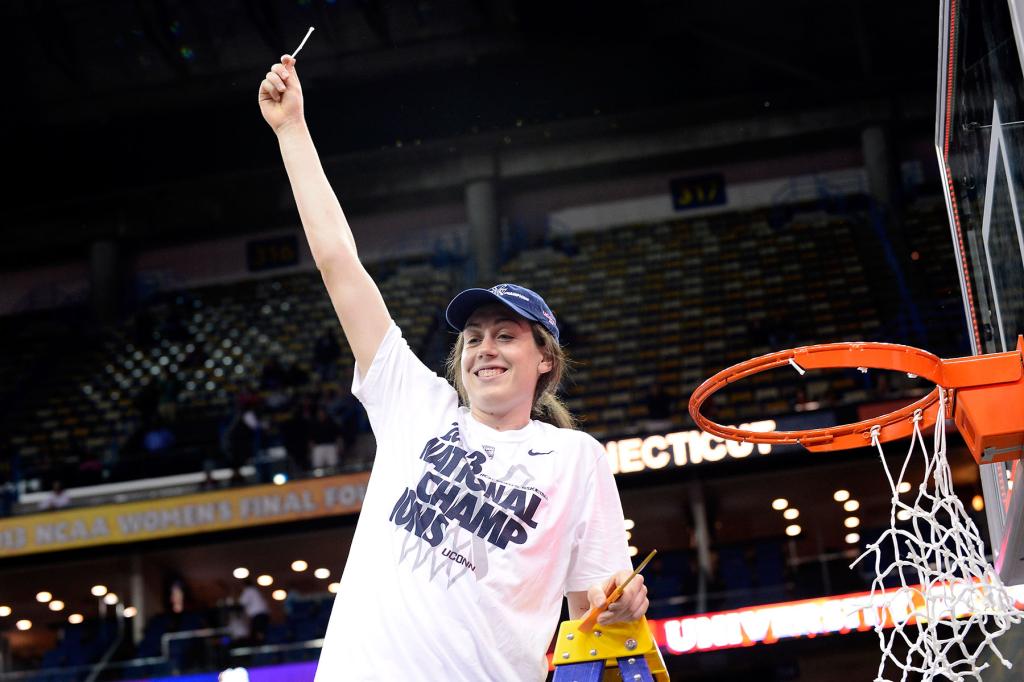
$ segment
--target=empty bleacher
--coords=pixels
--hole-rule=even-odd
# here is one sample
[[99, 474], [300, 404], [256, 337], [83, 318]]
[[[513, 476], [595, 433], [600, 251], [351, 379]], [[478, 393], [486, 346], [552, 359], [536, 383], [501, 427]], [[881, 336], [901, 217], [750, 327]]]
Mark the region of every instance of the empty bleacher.
[[[793, 346], [844, 340], [892, 340], [877, 301], [891, 295], [891, 278], [875, 248], [864, 245], [869, 216], [855, 210], [840, 216], [811, 205], [792, 207], [783, 223], [770, 208], [576, 234], [569, 248], [542, 246], [522, 251], [503, 265], [498, 279], [518, 282], [542, 292], [566, 328], [564, 338], [576, 366], [565, 392], [571, 410], [582, 418], [582, 426], [597, 438], [637, 433], [647, 413], [644, 397], [654, 382], [666, 387], [674, 402], [673, 422], [688, 425], [684, 402], [694, 387], [715, 371], [756, 355]], [[140, 422], [140, 403], [146, 392], [174, 391], [178, 396], [176, 428], [178, 464], [195, 469], [216, 450], [219, 430], [239, 391], [255, 386], [264, 363], [273, 356], [309, 375], [315, 338], [338, 325], [318, 273], [309, 272], [175, 292], [161, 296], [120, 326], [61, 347], [49, 376], [60, 378], [22, 392], [0, 422], [26, 469], [45, 479], [72, 468], [79, 479], [121, 466], [115, 476], [131, 477], [132, 458], [119, 451]], [[388, 264], [373, 269], [393, 315], [416, 350], [434, 355], [445, 346], [439, 314], [458, 285], [454, 272], [427, 265]], [[934, 337], [945, 339], [957, 328], [960, 306], [951, 267], [941, 198], [916, 200], [905, 217], [908, 246], [919, 252], [924, 278], [921, 309]], [[756, 376], [733, 388], [712, 406], [718, 419], [735, 421], [791, 413], [799, 400], [854, 404], [870, 397], [863, 381], [842, 372], [808, 379], [799, 391], [770, 373]], [[351, 369], [351, 354], [342, 352], [340, 382]], [[14, 364], [13, 372], [32, 363], [27, 359]], [[438, 357], [427, 362], [438, 369]]]

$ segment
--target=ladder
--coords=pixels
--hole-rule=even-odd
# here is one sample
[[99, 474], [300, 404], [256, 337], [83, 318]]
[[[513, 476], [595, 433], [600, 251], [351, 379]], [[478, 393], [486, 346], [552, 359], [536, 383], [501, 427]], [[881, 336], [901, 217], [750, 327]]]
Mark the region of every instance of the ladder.
[[582, 620], [569, 620], [561, 623], [555, 645], [553, 657], [554, 673], [553, 682], [612, 682], [620, 679], [624, 682], [670, 682], [661, 653], [653, 639], [646, 618], [635, 621], [605, 625], [597, 625], [588, 631], [580, 630]]

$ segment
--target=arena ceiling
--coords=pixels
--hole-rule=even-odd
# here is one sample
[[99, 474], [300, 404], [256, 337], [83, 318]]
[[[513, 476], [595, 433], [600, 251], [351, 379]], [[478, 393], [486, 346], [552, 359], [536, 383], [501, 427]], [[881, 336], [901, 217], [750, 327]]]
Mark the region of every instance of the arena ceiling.
[[8, 165], [15, 170], [15, 215], [5, 222], [6, 266], [25, 264], [24, 257], [51, 257], [56, 244], [81, 246], [100, 236], [147, 235], [147, 225], [167, 218], [182, 228], [163, 239], [196, 238], [189, 223], [218, 223], [226, 232], [250, 228], [257, 216], [282, 215], [278, 194], [264, 190], [283, 181], [273, 140], [254, 106], [256, 89], [269, 64], [294, 47], [311, 24], [317, 29], [299, 59], [311, 122], [323, 157], [367, 159], [384, 152], [400, 165], [421, 148], [463, 149], [555, 138], [606, 138], [620, 133], [619, 121], [654, 132], [695, 124], [874, 99], [895, 101], [898, 110], [909, 93], [930, 103], [934, 91], [938, 5], [930, 0], [886, 3], [876, 0], [708, 3], [677, 0], [618, 2], [495, 0], [227, 0], [20, 0], [0, 4], [0, 15], [10, 37]]

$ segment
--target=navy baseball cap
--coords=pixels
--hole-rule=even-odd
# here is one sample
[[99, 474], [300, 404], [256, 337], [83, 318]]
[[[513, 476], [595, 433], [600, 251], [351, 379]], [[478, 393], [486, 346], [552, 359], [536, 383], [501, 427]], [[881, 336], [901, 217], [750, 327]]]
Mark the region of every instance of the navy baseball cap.
[[449, 304], [446, 311], [446, 321], [457, 331], [462, 331], [473, 312], [483, 305], [491, 303], [501, 303], [526, 319], [538, 322], [558, 341], [559, 333], [555, 316], [542, 297], [530, 289], [514, 284], [507, 283], [497, 285], [489, 289], [477, 288], [468, 289], [455, 296]]

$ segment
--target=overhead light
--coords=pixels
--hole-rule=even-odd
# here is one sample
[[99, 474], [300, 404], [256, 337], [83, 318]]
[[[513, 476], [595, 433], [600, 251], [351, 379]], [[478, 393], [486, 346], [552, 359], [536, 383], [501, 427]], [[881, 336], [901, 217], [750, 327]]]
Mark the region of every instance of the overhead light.
[[100, 597], [104, 596], [108, 591], [107, 587], [103, 585], [96, 585], [91, 588], [91, 593], [93, 596]]
[[118, 604], [119, 599], [117, 594], [112, 592], [108, 592], [103, 598], [104, 603], [112, 606]]
[[25, 631], [29, 630], [32, 626], [31, 620], [23, 619], [16, 622], [16, 627], [18, 630]]
[[250, 576], [250, 572], [248, 568], [242, 567], [238, 567], [233, 570], [233, 576], [237, 579], [244, 579]]
[[36, 596], [36, 600], [41, 603], [49, 603], [52, 599], [52, 594], [47, 591], [39, 591]]
[[0, 605], [0, 617], [7, 617], [11, 615], [12, 611], [11, 607], [4, 605]]
[[860, 525], [860, 520], [857, 516], [847, 517], [844, 521], [844, 526], [851, 529], [856, 528]]
[[631, 540], [632, 536], [632, 535], [631, 531], [627, 531], [625, 532], [626, 538], [627, 540]]
[[281, 601], [285, 600], [287, 596], [287, 592], [282, 589], [278, 589], [273, 591], [272, 595], [271, 595], [273, 599], [277, 601]]
[[276, 473], [272, 478], [272, 482], [276, 485], [283, 485], [288, 482], [288, 477], [282, 473]]
[[783, 513], [784, 518], [788, 520], [793, 520], [799, 517], [800, 513], [797, 508], [787, 508]]
[[272, 576], [265, 574], [258, 576], [256, 580], [257, 584], [263, 587], [267, 587], [273, 584], [274, 580], [273, 580]]
[[56, 599], [49, 602], [48, 606], [50, 610], [55, 612], [63, 610], [65, 606], [64, 602]]
[[336, 582], [328, 584], [328, 591], [333, 594], [337, 593], [340, 587], [340, 583]]
[[860, 535], [857, 533], [850, 533], [845, 536], [845, 542], [849, 544], [857, 544], [860, 540]]
[[772, 508], [779, 511], [783, 510], [787, 508], [789, 504], [788, 500], [784, 498], [775, 498], [771, 504]]
[[625, 519], [624, 522], [624, 526], [626, 530], [631, 530], [635, 527], [635, 522], [631, 519]]
[[840, 489], [835, 491], [833, 495], [833, 499], [837, 502], [845, 502], [850, 498], [850, 494], [848, 490]]
[[896, 518], [901, 521], [907, 521], [912, 517], [912, 513], [909, 510], [903, 509], [896, 513]]
[[79, 624], [83, 622], [84, 618], [82, 614], [77, 613], [73, 613], [68, 616], [68, 622], [72, 624]]
[[296, 572], [304, 572], [308, 567], [308, 563], [303, 560], [294, 560], [291, 565], [291, 569]]
[[859, 501], [852, 499], [850, 499], [843, 504], [843, 507], [846, 512], [852, 512], [857, 511], [860, 507]]
[[629, 546], [628, 549], [628, 553], [630, 557], [636, 556], [637, 555], [639, 551], [637, 547], [633, 546]]
[[786, 534], [791, 537], [794, 537], [798, 535], [802, 532], [802, 528], [798, 524], [793, 524], [788, 526], [785, 530]]
[[973, 509], [977, 512], [983, 511], [985, 507], [984, 498], [980, 495], [975, 495], [973, 496], [971, 504]]
[[314, 576], [319, 579], [326, 579], [330, 577], [330, 570], [326, 568], [317, 568], [314, 572]]
[[904, 481], [899, 484], [898, 489], [898, 493], [904, 494], [910, 492], [912, 486], [909, 481]]
[[124, 609], [123, 614], [125, 618], [132, 618], [136, 616], [138, 612], [136, 607], [130, 606]]

